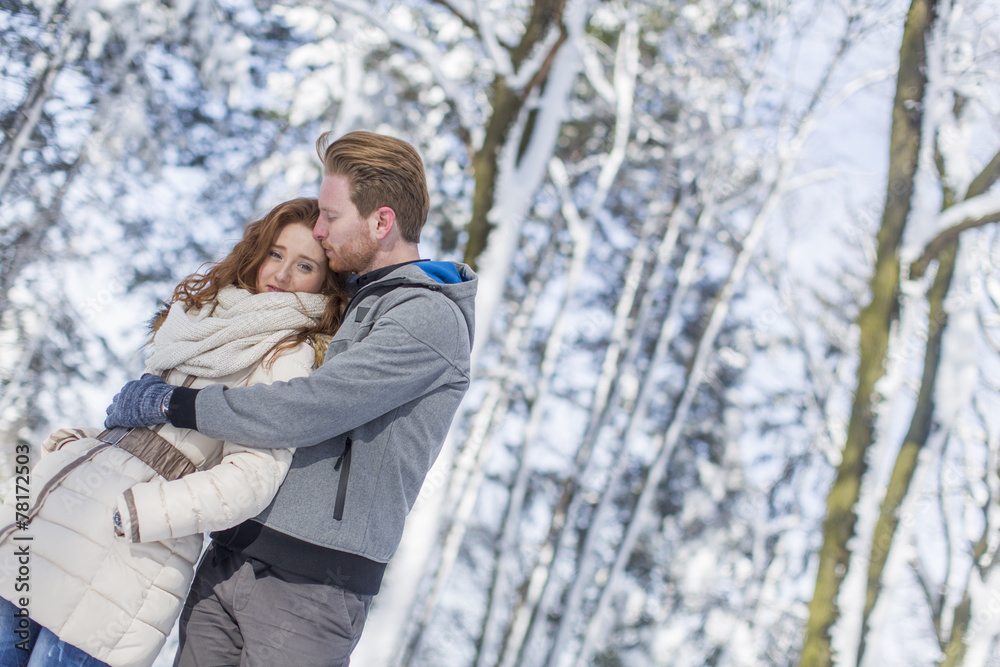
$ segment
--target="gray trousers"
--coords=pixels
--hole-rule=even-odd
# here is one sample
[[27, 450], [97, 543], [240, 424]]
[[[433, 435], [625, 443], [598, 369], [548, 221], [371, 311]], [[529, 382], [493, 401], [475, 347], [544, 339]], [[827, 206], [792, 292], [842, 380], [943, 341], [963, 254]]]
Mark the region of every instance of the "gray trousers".
[[213, 541], [202, 559], [180, 618], [178, 649], [173, 667], [273, 667], [277, 665], [294, 665], [298, 667], [331, 667], [348, 665], [350, 655], [361, 636], [373, 596], [358, 595], [337, 586], [316, 582], [247, 558], [243, 554], [217, 546]]

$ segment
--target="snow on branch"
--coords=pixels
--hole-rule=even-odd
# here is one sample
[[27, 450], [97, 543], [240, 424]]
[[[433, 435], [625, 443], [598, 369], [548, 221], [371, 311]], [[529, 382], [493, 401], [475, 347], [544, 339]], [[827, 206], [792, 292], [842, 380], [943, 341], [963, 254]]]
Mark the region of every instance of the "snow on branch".
[[963, 231], [984, 226], [994, 222], [1000, 222], [1000, 192], [991, 191], [955, 205], [942, 212], [938, 220], [939, 225], [946, 228], [930, 241], [917, 259], [910, 264], [908, 277], [913, 280], [922, 277], [930, 263], [942, 249], [958, 236]]
[[1000, 213], [1000, 189], [983, 193], [956, 204], [942, 212], [938, 219], [938, 227], [946, 229], [974, 219], [982, 218]]
[[566, 37], [564, 30], [558, 28], [550, 30], [536, 47], [532, 50], [531, 54], [522, 64], [516, 72], [511, 71], [507, 79], [508, 86], [513, 90], [527, 91], [532, 89], [539, 81], [539, 77], [544, 77], [550, 66], [554, 55], [560, 48]]
[[[467, 14], [466, 12], [460, 9], [453, 3], [448, 0], [431, 0], [435, 3], [444, 7], [460, 20], [465, 25], [474, 31], [477, 35], [481, 35], [479, 27]], [[478, 2], [475, 3], [478, 7]]]
[[580, 42], [581, 55], [585, 73], [596, 93], [605, 101], [613, 104], [615, 100], [615, 93], [614, 89], [602, 72], [602, 67], [598, 51], [605, 46], [601, 41], [590, 35], [585, 35]]
[[444, 91], [456, 112], [463, 127], [470, 132], [477, 126], [477, 122], [472, 118], [470, 112], [474, 105], [467, 99], [457, 82], [446, 75], [439, 65], [443, 55], [434, 41], [420, 38], [416, 34], [400, 29], [384, 20], [370, 5], [352, 0], [332, 0], [333, 4], [364, 18], [383, 31], [390, 40], [402, 47], [410, 50], [420, 58], [430, 71], [435, 81]]
[[567, 227], [575, 244], [583, 241], [585, 224], [569, 190], [569, 178], [563, 161], [554, 155], [549, 162], [548, 169], [550, 177], [559, 191], [561, 204], [560, 209], [566, 221]]
[[631, 125], [635, 86], [639, 68], [638, 23], [633, 17], [626, 24], [620, 36], [616, 57], [613, 86], [616, 102], [616, 122], [613, 146], [597, 180], [597, 191], [588, 209], [588, 214], [593, 216], [602, 208], [612, 185], [625, 159], [628, 140], [631, 133]]
[[828, 180], [833, 180], [843, 175], [843, 169], [830, 167], [815, 170], [795, 177], [790, 177], [785, 185], [782, 189], [784, 193], [788, 192]]
[[20, 162], [23, 150], [29, 145], [31, 137], [41, 120], [44, 104], [49, 100], [53, 86], [65, 63], [76, 59], [82, 50], [83, 39], [67, 30], [61, 39], [61, 43], [56, 55], [50, 59], [29, 96], [30, 103], [26, 104], [27, 109], [22, 111], [24, 120], [15, 133], [11, 132], [9, 136], [13, 136], [13, 141], [4, 141], [4, 148], [8, 148], [0, 174], [0, 192], [4, 192], [13, 174]]
[[501, 47], [493, 27], [495, 18], [484, 5], [481, 0], [474, 0], [476, 19], [480, 28], [478, 33], [483, 43], [485, 49], [492, 59], [495, 65], [498, 74], [505, 77], [510, 77], [513, 73], [513, 66], [509, 53]]

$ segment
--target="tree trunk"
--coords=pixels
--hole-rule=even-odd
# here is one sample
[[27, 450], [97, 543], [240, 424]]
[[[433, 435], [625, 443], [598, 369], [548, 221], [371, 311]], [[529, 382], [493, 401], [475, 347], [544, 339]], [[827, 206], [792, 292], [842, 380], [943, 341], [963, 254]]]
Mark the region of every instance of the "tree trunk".
[[951, 242], [945, 252], [940, 256], [939, 267], [929, 294], [930, 310], [922, 380], [910, 426], [895, 463], [877, 521], [872, 542], [861, 636], [857, 660], [860, 666], [865, 648], [870, 617], [881, 590], [881, 578], [899, 521], [898, 512], [907, 493], [917, 466], [919, 453], [927, 441], [932, 421], [935, 385], [940, 361], [942, 339], [947, 319], [944, 304], [955, 268], [958, 240]]
[[890, 140], [889, 178], [884, 210], [879, 231], [875, 270], [870, 282], [872, 301], [860, 312], [860, 359], [857, 373], [858, 381], [841, 462], [829, 493], [814, 594], [809, 606], [809, 615], [800, 663], [811, 667], [832, 665], [831, 630], [839, 615], [838, 596], [851, 559], [848, 544], [854, 533], [857, 516], [855, 509], [866, 464], [867, 451], [873, 440], [876, 383], [883, 376], [890, 329], [898, 308], [899, 264], [898, 250], [910, 209], [921, 139], [922, 104], [926, 82], [926, 38], [932, 23], [936, 0], [913, 0], [904, 26]]
[[[520, 115], [528, 95], [533, 88], [543, 88], [555, 54], [561, 46], [566, 34], [564, 28], [560, 28], [561, 36], [546, 58], [543, 64], [524, 87], [513, 88], [501, 73], [494, 79], [493, 88], [492, 112], [487, 123], [483, 143], [475, 152], [472, 164], [475, 184], [472, 215], [467, 227], [468, 237], [463, 261], [475, 269], [478, 258], [485, 248], [492, 228], [488, 217], [494, 203], [500, 156], [508, 137], [509, 130]], [[566, 0], [536, 0], [520, 43], [511, 53], [511, 61], [515, 71], [533, 50], [540, 45], [551, 28], [561, 23]], [[526, 129], [519, 143], [523, 148], [530, 138], [530, 129]]]
[[17, 120], [12, 127], [4, 129], [8, 139], [0, 145], [0, 193], [7, 193], [10, 180], [21, 162], [21, 155], [41, 121], [44, 104], [50, 99], [55, 80], [68, 60], [73, 60], [78, 56], [83, 43], [83, 35], [74, 33], [59, 23], [67, 23], [66, 15], [57, 11], [57, 20], [47, 26], [50, 31], [57, 32], [62, 28], [62, 33], [57, 39], [53, 51], [48, 56], [44, 67], [35, 79], [24, 101], [13, 115]]
[[[898, 513], [916, 470], [918, 454], [927, 443], [934, 407], [935, 384], [940, 361], [942, 336], [948, 319], [944, 304], [956, 266], [958, 251], [958, 234], [945, 238], [934, 256], [938, 261], [938, 269], [927, 297], [930, 309], [924, 359], [923, 376], [910, 426], [894, 466], [876, 525], [871, 548], [866, 595], [857, 663], [861, 664], [868, 634], [870, 617], [881, 590], [881, 579], [899, 520]], [[967, 200], [985, 193], [1000, 176], [1000, 154], [998, 154], [970, 184], [962, 200]], [[956, 204], [954, 192], [945, 185], [942, 211]], [[956, 623], [968, 623], [967, 597], [956, 612]], [[948, 648], [948, 660], [954, 660], [956, 635], [953, 627]], [[942, 158], [938, 155], [938, 165], [942, 183], [946, 182]], [[956, 637], [960, 643], [964, 625]]]

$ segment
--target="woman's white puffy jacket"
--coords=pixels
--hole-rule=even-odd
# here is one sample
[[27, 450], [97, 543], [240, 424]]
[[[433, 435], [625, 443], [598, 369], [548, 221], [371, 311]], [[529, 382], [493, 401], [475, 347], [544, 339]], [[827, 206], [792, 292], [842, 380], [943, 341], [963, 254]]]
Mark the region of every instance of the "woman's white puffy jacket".
[[[158, 433], [196, 465], [198, 472], [167, 482], [142, 461], [118, 447], [107, 447], [79, 465], [48, 495], [27, 530], [17, 529], [0, 547], [0, 595], [20, 606], [21, 598], [27, 598], [29, 615], [64, 641], [115, 667], [152, 665], [171, 630], [189, 590], [205, 532], [231, 527], [257, 515], [270, 503], [292, 460], [291, 450], [256, 450], [206, 437], [195, 431], [175, 428], [167, 424]], [[31, 472], [31, 502], [48, 479], [101, 444], [94, 438], [101, 429], [64, 429], [53, 433], [42, 447], [48, 451]], [[260, 364], [221, 378], [196, 379], [191, 386], [197, 388], [213, 383], [237, 386], [288, 380], [311, 372], [316, 354], [308, 343], [278, 353], [271, 364]], [[0, 529], [15, 523], [14, 492], [0, 508]], [[27, 589], [15, 590], [24, 545], [29, 550]], [[126, 537], [116, 539], [113, 524], [115, 508], [121, 513]], [[182, 384], [187, 375], [173, 370], [166, 379], [173, 384]], [[126, 489], [130, 489], [134, 507], [128, 507]]]

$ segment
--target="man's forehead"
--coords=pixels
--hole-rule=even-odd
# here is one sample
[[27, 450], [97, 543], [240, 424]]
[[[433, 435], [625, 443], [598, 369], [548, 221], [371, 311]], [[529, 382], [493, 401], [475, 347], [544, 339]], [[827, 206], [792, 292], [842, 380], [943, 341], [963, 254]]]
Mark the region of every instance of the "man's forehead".
[[349, 190], [347, 177], [339, 174], [325, 175], [321, 181], [319, 193], [321, 207], [324, 203], [324, 200], [329, 200], [333, 198], [349, 198]]

